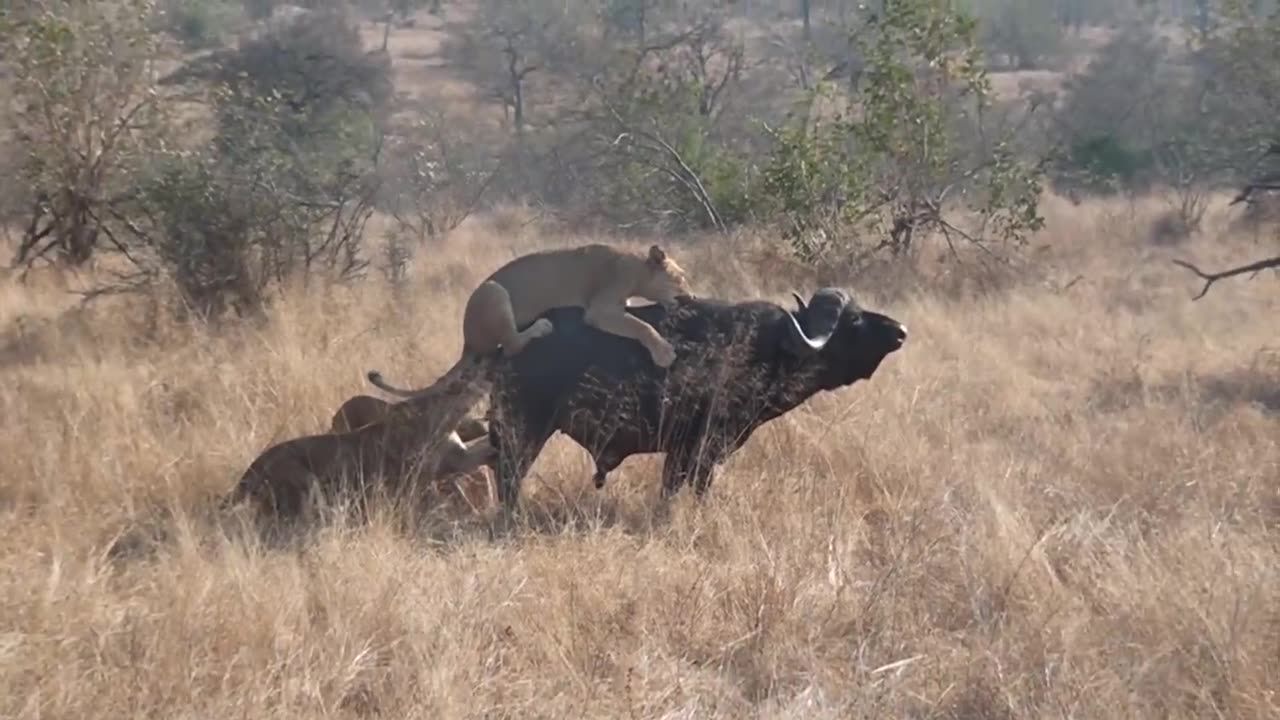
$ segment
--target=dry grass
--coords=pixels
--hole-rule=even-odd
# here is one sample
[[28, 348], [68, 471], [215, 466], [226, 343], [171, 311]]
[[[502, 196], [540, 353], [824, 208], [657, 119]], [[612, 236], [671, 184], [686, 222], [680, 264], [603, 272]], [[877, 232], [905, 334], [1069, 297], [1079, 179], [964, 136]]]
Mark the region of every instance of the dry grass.
[[[705, 505], [683, 493], [667, 513], [658, 508], [657, 459], [633, 458], [597, 493], [585, 451], [554, 438], [525, 487], [536, 520], [502, 541], [489, 540], [483, 518], [441, 514], [412, 531], [393, 521], [324, 529], [294, 550], [273, 550], [228, 537], [198, 519], [206, 499], [229, 488], [254, 455], [277, 438], [320, 429], [372, 366], [405, 384], [430, 381], [455, 358], [460, 306], [470, 284], [518, 248], [553, 242], [516, 223], [468, 222], [446, 248], [423, 254], [403, 294], [371, 282], [355, 289], [291, 294], [263, 327], [210, 331], [167, 326], [146, 333], [121, 310], [104, 307], [72, 321], [56, 321], [57, 286], [0, 286], [0, 343], [27, 350], [0, 360], [0, 599], [0, 717], [492, 717], [779, 718], [916, 717], [1262, 718], [1280, 715], [1280, 396], [1280, 348], [1275, 334], [1280, 287], [1269, 278], [1226, 281], [1193, 304], [1194, 281], [1143, 241], [1154, 207], [1052, 204], [1044, 256], [1054, 267], [1047, 282], [1022, 282], [995, 296], [857, 287], [862, 300], [907, 322], [912, 337], [871, 382], [820, 398], [763, 430], [725, 467]], [[706, 286], [735, 298], [762, 292], [782, 300], [787, 283], [733, 259], [723, 245], [677, 248]], [[159, 505], [174, 511], [178, 533], [149, 557], [111, 562], [102, 553], [116, 535]], [[1195, 238], [1178, 250], [1214, 268], [1259, 254], [1246, 240]]]

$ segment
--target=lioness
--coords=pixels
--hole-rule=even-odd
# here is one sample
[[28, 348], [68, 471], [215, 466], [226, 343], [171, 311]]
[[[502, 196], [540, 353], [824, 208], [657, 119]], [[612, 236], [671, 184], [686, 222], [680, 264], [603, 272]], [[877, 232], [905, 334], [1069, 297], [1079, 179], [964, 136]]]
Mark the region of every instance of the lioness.
[[224, 502], [224, 507], [252, 499], [261, 513], [291, 520], [304, 514], [308, 494], [315, 489], [329, 496], [368, 489], [373, 481], [382, 480], [390, 490], [398, 492], [419, 479], [435, 484], [458, 475], [467, 474], [495, 461], [496, 455], [486, 434], [464, 443], [455, 431], [444, 431], [459, 426], [461, 417], [489, 388], [489, 372], [497, 355], [480, 357], [484, 376], [442, 383], [403, 402], [388, 404], [380, 420], [344, 433], [303, 436], [271, 446], [252, 462]]
[[[330, 426], [332, 433], [345, 433], [379, 421], [385, 416], [388, 409], [393, 403], [373, 396], [360, 394], [351, 397], [341, 405], [332, 417]], [[469, 417], [463, 419], [455, 430], [461, 445], [488, 434], [487, 428], [482, 420]]]
[[383, 390], [409, 397], [432, 390], [440, 383], [457, 381], [475, 359], [499, 350], [507, 357], [517, 354], [534, 339], [548, 335], [554, 328], [549, 320], [537, 317], [553, 307], [584, 307], [586, 323], [606, 332], [638, 340], [648, 349], [655, 364], [666, 369], [675, 361], [675, 349], [652, 326], [625, 311], [629, 297], [641, 297], [669, 306], [682, 296], [692, 296], [685, 271], [658, 246], [653, 244], [645, 255], [598, 243], [532, 253], [514, 259], [495, 271], [471, 293], [464, 310], [462, 356], [434, 385], [420, 391], [399, 391], [383, 384], [377, 370], [367, 373], [371, 383]]
[[[441, 481], [450, 480], [473, 511], [490, 503], [492, 492], [491, 483], [483, 467], [475, 467], [467, 470], [472, 458], [483, 454], [481, 438], [487, 442], [488, 426], [480, 419], [468, 417], [463, 419], [445, 441], [448, 445], [442, 460]], [[331, 420], [331, 432], [336, 434], [350, 432], [382, 420], [393, 403], [373, 396], [361, 394], [351, 397], [340, 406]], [[483, 464], [492, 466], [492, 459]]]

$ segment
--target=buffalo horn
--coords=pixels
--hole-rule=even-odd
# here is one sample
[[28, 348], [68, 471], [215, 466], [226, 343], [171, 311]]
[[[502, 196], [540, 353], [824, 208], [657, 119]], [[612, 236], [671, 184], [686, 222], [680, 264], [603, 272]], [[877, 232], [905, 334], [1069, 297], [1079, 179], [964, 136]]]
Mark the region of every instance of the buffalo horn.
[[816, 338], [811, 338], [806, 334], [793, 313], [788, 313], [787, 316], [790, 321], [789, 326], [789, 333], [786, 340], [786, 347], [792, 354], [802, 357], [810, 356], [820, 351], [831, 337], [832, 333], [827, 333]]
[[[815, 292], [808, 305], [806, 316], [814, 332], [812, 338], [806, 333], [794, 313], [788, 313], [789, 322], [786, 342], [788, 350], [797, 356], [806, 357], [821, 351], [835, 332], [840, 317], [848, 301], [844, 293], [833, 289], [822, 289]], [[801, 300], [796, 296], [797, 301]]]
[[791, 293], [796, 302], [798, 307], [798, 311], [802, 313], [806, 311], [807, 307], [805, 302], [801, 296], [796, 292], [792, 289]]

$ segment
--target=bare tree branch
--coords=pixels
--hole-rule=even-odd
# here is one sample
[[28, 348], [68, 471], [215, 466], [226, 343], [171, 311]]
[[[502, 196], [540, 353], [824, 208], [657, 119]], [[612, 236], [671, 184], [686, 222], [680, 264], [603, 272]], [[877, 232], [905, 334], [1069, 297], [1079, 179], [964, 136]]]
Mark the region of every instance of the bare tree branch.
[[1261, 179], [1257, 182], [1246, 185], [1238, 195], [1227, 204], [1234, 205], [1240, 202], [1248, 201], [1253, 192], [1260, 190], [1270, 191], [1271, 190], [1280, 190], [1280, 174]]
[[1265, 259], [1245, 265], [1214, 273], [1207, 273], [1190, 263], [1182, 260], [1174, 259], [1173, 263], [1189, 270], [1205, 281], [1204, 285], [1200, 293], [1193, 297], [1193, 301], [1199, 299], [1204, 296], [1216, 281], [1248, 273], [1254, 273], [1273, 268], [1280, 268], [1280, 256]]
[[[664, 155], [675, 165], [675, 169], [664, 166], [656, 167], [685, 187], [702, 207], [712, 225], [723, 234], [728, 231], [710, 196], [697, 173], [689, 166], [679, 152], [659, 135], [646, 131], [627, 122], [614, 106], [606, 100], [602, 101], [622, 132], [614, 142], [616, 144], [626, 138], [639, 138], [651, 144], [646, 148]], [[641, 148], [645, 146], [641, 143], [633, 143]]]

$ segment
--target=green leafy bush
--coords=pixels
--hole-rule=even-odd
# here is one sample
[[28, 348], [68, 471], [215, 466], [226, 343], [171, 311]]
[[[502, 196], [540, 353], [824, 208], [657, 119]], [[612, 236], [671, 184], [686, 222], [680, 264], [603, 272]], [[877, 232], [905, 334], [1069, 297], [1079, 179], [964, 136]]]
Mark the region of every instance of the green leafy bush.
[[[842, 113], [828, 120], [797, 123], [774, 132], [775, 144], [762, 172], [760, 204], [782, 218], [796, 252], [808, 262], [861, 262], [883, 249], [898, 255], [909, 251], [918, 238], [935, 231], [951, 242], [961, 239], [983, 245], [994, 239], [1018, 243], [1043, 223], [1038, 213], [1039, 167], [1016, 157], [1009, 132], [987, 147], [975, 137], [958, 138], [964, 122], [987, 107], [988, 84], [974, 36], [974, 21], [940, 0], [905, 0], [895, 3], [878, 18], [875, 31], [858, 39], [865, 65]], [[983, 234], [963, 229], [955, 213], [962, 210], [979, 219]]]
[[226, 0], [168, 0], [163, 11], [163, 17], [168, 30], [189, 48], [200, 49], [218, 45], [241, 17], [242, 8]]

